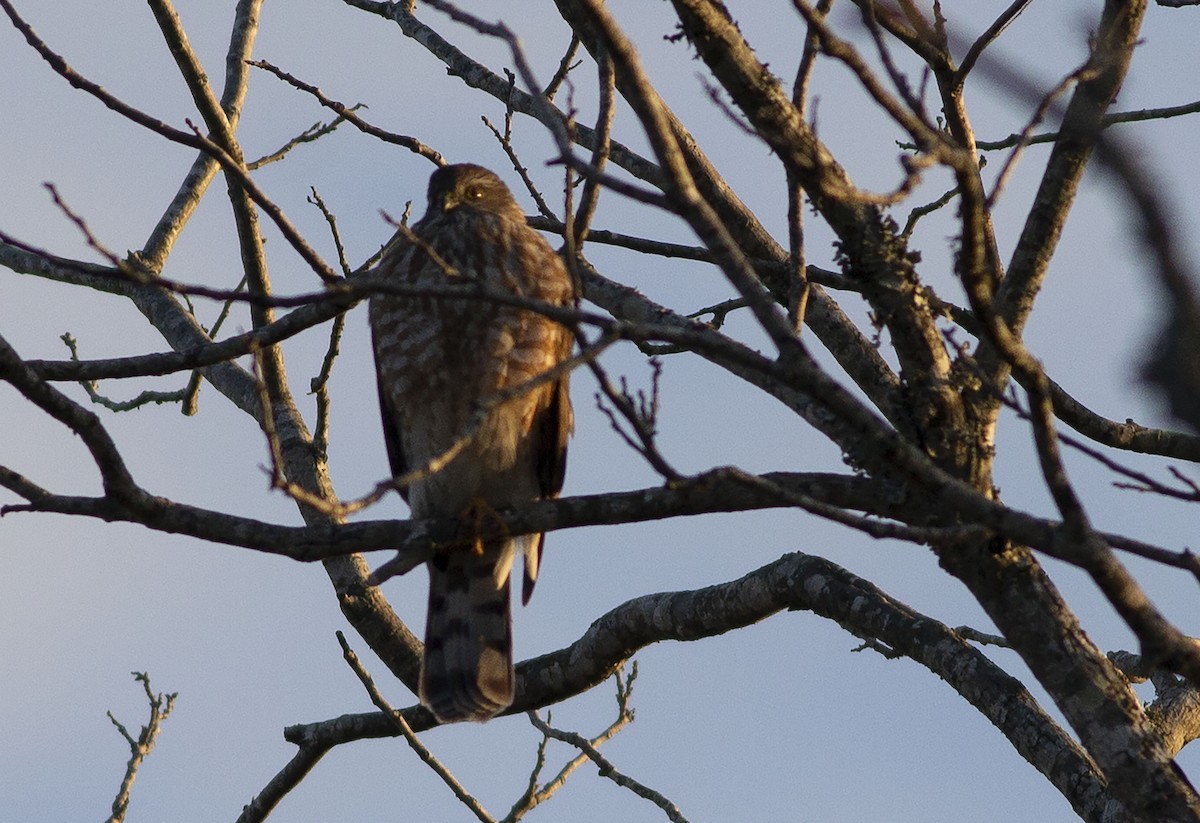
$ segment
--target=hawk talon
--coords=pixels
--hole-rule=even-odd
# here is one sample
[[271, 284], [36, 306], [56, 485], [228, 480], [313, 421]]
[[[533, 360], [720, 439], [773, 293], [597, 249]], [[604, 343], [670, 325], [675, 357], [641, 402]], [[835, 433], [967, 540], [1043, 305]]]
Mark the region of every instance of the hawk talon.
[[481, 534], [483, 521], [488, 518], [495, 523], [499, 532], [499, 537], [507, 538], [510, 533], [506, 522], [497, 510], [483, 497], [475, 497], [461, 513], [460, 518], [471, 521], [471, 549], [475, 555], [482, 555], [484, 550], [484, 540]]

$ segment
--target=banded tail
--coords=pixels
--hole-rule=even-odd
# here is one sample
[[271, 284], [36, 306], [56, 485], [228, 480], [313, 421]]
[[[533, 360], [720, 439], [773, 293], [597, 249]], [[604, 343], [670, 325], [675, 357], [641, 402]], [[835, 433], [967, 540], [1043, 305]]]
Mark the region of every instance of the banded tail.
[[420, 681], [420, 700], [443, 722], [488, 719], [512, 704], [514, 689], [511, 606], [509, 577], [517, 540], [485, 541], [481, 553], [466, 547], [437, 553], [429, 563], [430, 585], [424, 659]]

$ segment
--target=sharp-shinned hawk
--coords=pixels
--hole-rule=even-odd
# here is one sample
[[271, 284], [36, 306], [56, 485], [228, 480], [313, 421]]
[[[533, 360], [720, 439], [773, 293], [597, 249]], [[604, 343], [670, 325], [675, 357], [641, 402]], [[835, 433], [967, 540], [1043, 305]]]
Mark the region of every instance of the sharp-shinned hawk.
[[[573, 336], [567, 328], [539, 313], [486, 299], [392, 294], [372, 298], [369, 311], [386, 445], [394, 477], [414, 472], [416, 477], [402, 491], [415, 517], [473, 517], [478, 531], [482, 516], [499, 508], [556, 496], [562, 487], [568, 438], [573, 426], [567, 374], [537, 380], [570, 356]], [[524, 556], [523, 602], [527, 602], [536, 580], [544, 539], [539, 535], [481, 540], [437, 548], [428, 564], [430, 586], [420, 693], [422, 702], [442, 721], [486, 720], [512, 704], [514, 686], [509, 575], [516, 554]], [[381, 259], [379, 276], [413, 290], [476, 281], [489, 288], [558, 306], [572, 306], [575, 297], [571, 277], [550, 244], [528, 225], [511, 192], [493, 172], [473, 164], [438, 168], [429, 180], [427, 213]]]

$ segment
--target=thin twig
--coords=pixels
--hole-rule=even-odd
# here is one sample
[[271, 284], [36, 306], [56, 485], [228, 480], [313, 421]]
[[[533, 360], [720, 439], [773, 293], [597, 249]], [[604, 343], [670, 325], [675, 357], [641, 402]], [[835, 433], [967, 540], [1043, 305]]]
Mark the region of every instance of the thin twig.
[[1006, 184], [1015, 170], [1018, 160], [1031, 142], [1029, 138], [1035, 128], [1040, 124], [1056, 101], [1073, 86], [1084, 81], [1096, 72], [1086, 64], [1062, 80], [1044, 96], [1020, 133], [1021, 137], [1016, 143], [1001, 169], [986, 202], [986, 207], [990, 210], [994, 207]]
[[[1062, 443], [1089, 457], [1114, 472], [1132, 480], [1134, 483], [1115, 482], [1113, 485], [1118, 488], [1158, 494], [1187, 502], [1200, 502], [1200, 487], [1174, 467], [1168, 467], [1168, 471], [1183, 485], [1184, 489], [1174, 488], [1156, 480], [1147, 474], [1123, 465], [1082, 440], [1060, 431], [1057, 436]], [[1003, 398], [1005, 405], [1016, 412], [1021, 419], [1030, 420], [1030, 412], [1011, 394], [1005, 394]]]
[[[191, 416], [197, 414], [198, 404], [198, 396], [202, 383], [202, 374], [198, 369], [192, 371], [185, 389], [181, 405], [181, 410], [184, 415]], [[214, 340], [230, 314], [233, 304], [233, 300], [226, 300], [223, 305], [217, 318], [207, 330], [208, 336]], [[235, 293], [245, 290], [247, 279], [244, 274], [235, 289]]]
[[319, 89], [296, 78], [265, 60], [247, 60], [247, 64], [267, 71], [290, 85], [315, 97], [321, 105], [331, 110], [364, 133], [371, 135], [385, 142], [404, 147], [417, 154], [430, 160], [440, 167], [447, 163], [442, 155], [415, 138], [390, 132], [370, 124], [356, 114], [356, 110], [366, 105], [359, 103], [351, 107], [326, 97]]
[[646, 786], [640, 782], [622, 773], [585, 738], [577, 733], [563, 731], [549, 726], [534, 712], [530, 712], [530, 722], [545, 735], [578, 748], [583, 753], [598, 767], [600, 775], [613, 781], [618, 785], [651, 802], [660, 808], [672, 823], [688, 823], [677, 806], [660, 793]]
[[[549, 207], [537, 186], [533, 182], [528, 169], [521, 161], [512, 142], [512, 132], [513, 110], [509, 105], [505, 110], [504, 127], [503, 133], [485, 116], [481, 116], [481, 120], [497, 140], [507, 156], [513, 168], [518, 174], [535, 203], [539, 214], [544, 218], [554, 219], [553, 211]], [[510, 82], [515, 82], [515, 78], [509, 73]]]
[[954, 627], [953, 631], [965, 640], [971, 641], [983, 645], [991, 645], [1003, 648], [1011, 648], [1011, 644], [1003, 637], [998, 635], [983, 632], [966, 625]]
[[[601, 46], [597, 61], [598, 80], [600, 95], [600, 106], [594, 130], [597, 137], [591, 160], [591, 166], [602, 173], [607, 163], [611, 149], [611, 134], [615, 113], [615, 76], [612, 63]], [[588, 177], [585, 181], [579, 208], [574, 218], [573, 231], [573, 248], [567, 258], [573, 260], [589, 236], [590, 226], [598, 204], [601, 186], [594, 178]]]
[[985, 49], [999, 37], [1003, 32], [1025, 9], [1029, 4], [1030, 0], [1014, 0], [972, 44], [965, 55], [955, 75], [955, 85], [961, 87], [966, 78]]
[[952, 201], [958, 194], [959, 190], [957, 186], [950, 189], [932, 202], [913, 208], [910, 212], [899, 236], [907, 241], [910, 237], [917, 223], [921, 218], [939, 210]]
[[553, 100], [559, 88], [567, 78], [569, 73], [581, 63], [574, 58], [581, 44], [579, 37], [573, 33], [567, 48], [560, 61], [558, 68], [542, 93], [547, 100]]
[[[1102, 118], [1100, 129], [1106, 129], [1113, 125], [1166, 119], [1200, 113], [1200, 100], [1175, 106], [1143, 109], [1107, 114]], [[1000, 140], [977, 142], [977, 148], [986, 151], [1002, 150], [1023, 143], [1027, 145], [1056, 142], [1064, 138], [1065, 133], [1058, 131], [1029, 136], [1023, 133], [1014, 133]]]
[[[534, 808], [547, 800], [563, 787], [572, 774], [589, 759], [585, 753], [581, 753], [567, 761], [555, 776], [544, 784], [539, 785], [539, 776], [545, 764], [546, 748], [551, 736], [543, 734], [536, 751], [535, 762], [525, 792], [519, 797], [501, 823], [516, 823]], [[623, 675], [624, 665], [620, 666], [613, 675], [616, 687], [617, 707], [617, 716], [611, 724], [599, 734], [589, 740], [592, 746], [598, 748], [612, 738], [634, 720], [634, 711], [631, 705], [632, 686], [637, 674], [637, 662], [633, 661], [628, 675]], [[532, 723], [538, 716], [532, 711], [526, 714]], [[552, 722], [548, 711], [546, 723]]]
[[602, 403], [600, 393], [596, 397], [597, 408], [608, 417], [611, 426], [626, 444], [640, 455], [669, 483], [679, 482], [684, 477], [667, 460], [658, 447], [656, 439], [659, 404], [659, 380], [661, 373], [661, 364], [655, 359], [650, 360], [652, 371], [651, 381], [652, 387], [649, 397], [640, 389], [635, 396], [630, 393], [627, 380], [622, 376], [619, 388], [615, 386], [601, 365], [594, 358], [588, 364], [603, 394], [633, 431], [631, 435], [618, 422], [616, 414]]
[[[326, 123], [317, 122], [296, 136], [288, 140], [284, 145], [272, 152], [246, 164], [248, 170], [253, 171], [267, 165], [281, 160], [295, 148], [301, 145], [313, 142], [333, 132], [347, 119], [341, 115]], [[348, 110], [353, 111], [364, 107], [363, 104], [357, 104]]]
[[395, 710], [382, 695], [356, 654], [350, 647], [342, 631], [336, 631], [336, 637], [342, 649], [344, 658], [359, 679], [374, 705], [390, 718], [415, 753], [453, 792], [458, 799], [483, 823], [496, 823], [477, 799], [466, 790], [450, 771], [420, 740], [404, 718], [402, 712]]
[[310, 195], [307, 200], [319, 209], [328, 224], [331, 236], [336, 248], [339, 264], [344, 276], [350, 276], [351, 270], [347, 260], [345, 250], [335, 216], [327, 206], [315, 187], [310, 187]]
[[106, 715], [128, 744], [131, 752], [124, 776], [112, 805], [112, 813], [105, 823], [121, 823], [125, 818], [130, 800], [130, 793], [140, 767], [155, 745], [163, 723], [173, 711], [177, 693], [156, 694], [152, 691], [148, 674], [141, 672], [132, 672], [134, 679], [142, 684], [150, 709], [149, 719], [146, 725], [142, 726], [136, 738], [116, 718], [110, 710]]
[[327, 460], [328, 450], [330, 395], [328, 389], [328, 383], [331, 376], [333, 365], [340, 351], [340, 344], [345, 325], [346, 314], [340, 314], [335, 318], [330, 330], [329, 340], [319, 373], [310, 382], [310, 392], [316, 396], [317, 415], [312, 442], [314, 451], [321, 461]]
[[[132, 411], [153, 403], [158, 405], [181, 402], [187, 397], [188, 388], [171, 391], [146, 390], [141, 392], [133, 398], [125, 401], [115, 401], [99, 393], [97, 381], [82, 380], [78, 383], [84, 390], [92, 402], [114, 412]], [[71, 361], [79, 362], [77, 341], [69, 332], [61, 335], [60, 338], [69, 349]]]

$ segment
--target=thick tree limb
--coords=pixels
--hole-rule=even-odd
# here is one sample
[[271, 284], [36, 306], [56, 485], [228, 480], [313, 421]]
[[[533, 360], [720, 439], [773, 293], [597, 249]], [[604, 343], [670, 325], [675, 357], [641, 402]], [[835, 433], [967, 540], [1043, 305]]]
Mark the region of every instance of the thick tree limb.
[[[836, 621], [857, 636], [877, 638], [930, 669], [985, 714], [1033, 766], [1055, 783], [1084, 818], [1098, 821], [1107, 800], [1103, 781], [1086, 754], [1041, 709], [1022, 686], [947, 627], [898, 603], [869, 583], [822, 558], [798, 553], [787, 555], [735, 581], [696, 590], [646, 595], [625, 603], [597, 619], [579, 639], [566, 648], [518, 664], [517, 700], [507, 713], [514, 714], [558, 702], [604, 681], [628, 657], [649, 644], [666, 640], [691, 641], [719, 634], [759, 621], [782, 610], [807, 610]], [[331, 747], [366, 738], [398, 735], [391, 719], [380, 713], [341, 716], [333, 720], [290, 727], [284, 731], [287, 739], [303, 748]], [[435, 725], [432, 716], [420, 706], [404, 710], [404, 718], [415, 732], [423, 731]]]

